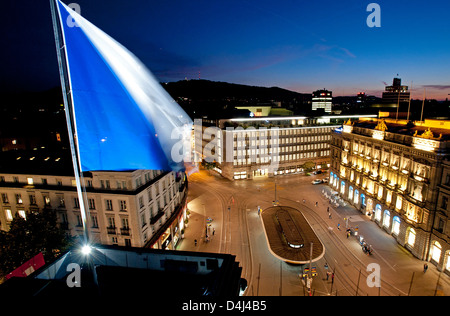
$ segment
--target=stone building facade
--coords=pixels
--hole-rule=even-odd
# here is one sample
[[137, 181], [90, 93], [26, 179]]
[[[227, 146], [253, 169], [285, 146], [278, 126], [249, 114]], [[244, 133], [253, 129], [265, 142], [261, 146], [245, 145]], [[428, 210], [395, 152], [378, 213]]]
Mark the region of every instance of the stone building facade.
[[[83, 176], [86, 191], [89, 213], [87, 224], [91, 241], [100, 244], [138, 247], [149, 247], [161, 249], [175, 249], [177, 243], [180, 239], [186, 217], [187, 179], [184, 172], [168, 172], [157, 170], [134, 170], [117, 172], [109, 171], [85, 172]], [[28, 213], [48, 208], [55, 211], [58, 223], [69, 236], [83, 236], [83, 224], [73, 171], [68, 168], [59, 169], [56, 165], [71, 157], [58, 157], [56, 162], [54, 157], [47, 157], [39, 164], [48, 166], [44, 168], [37, 168], [33, 173], [26, 166], [22, 169], [12, 166], [10, 171], [0, 170], [0, 229], [7, 230], [14, 217], [20, 216], [26, 219]], [[30, 158], [21, 154], [20, 158], [27, 162]], [[35, 157], [33, 162], [43, 158]], [[51, 165], [55, 166], [53, 174]]]
[[392, 235], [397, 241], [419, 259], [432, 261], [440, 269], [450, 274], [449, 243], [450, 226], [448, 220], [448, 203], [450, 196], [450, 163], [448, 162], [450, 145], [450, 122], [434, 120], [413, 123], [404, 121], [384, 119], [361, 119], [353, 122], [349, 121], [331, 133], [331, 147], [330, 186], [346, 201], [355, 207], [372, 220], [387, 233]]

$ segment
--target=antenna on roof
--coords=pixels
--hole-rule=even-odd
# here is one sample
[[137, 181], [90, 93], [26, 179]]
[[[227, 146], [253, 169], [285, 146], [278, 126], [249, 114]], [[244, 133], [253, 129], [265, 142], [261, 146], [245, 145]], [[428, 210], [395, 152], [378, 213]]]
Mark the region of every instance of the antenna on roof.
[[424, 88], [423, 102], [422, 105], [421, 117], [420, 121], [422, 121], [423, 117], [424, 103], [426, 95], [426, 88]]
[[409, 121], [410, 110], [411, 98], [413, 83], [413, 81], [411, 81], [411, 86], [409, 99], [408, 110], [407, 117], [407, 121]]

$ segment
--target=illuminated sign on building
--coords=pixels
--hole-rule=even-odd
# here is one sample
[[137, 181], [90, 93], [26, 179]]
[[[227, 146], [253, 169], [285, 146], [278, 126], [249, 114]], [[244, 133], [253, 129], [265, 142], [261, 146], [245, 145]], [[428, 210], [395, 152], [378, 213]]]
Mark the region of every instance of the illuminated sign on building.
[[435, 151], [438, 147], [439, 149], [439, 141], [417, 137], [413, 137], [413, 142], [412, 144], [415, 148], [426, 151]]
[[377, 130], [373, 130], [372, 137], [379, 140], [383, 140], [384, 138], [384, 136], [385, 132], [383, 131]]

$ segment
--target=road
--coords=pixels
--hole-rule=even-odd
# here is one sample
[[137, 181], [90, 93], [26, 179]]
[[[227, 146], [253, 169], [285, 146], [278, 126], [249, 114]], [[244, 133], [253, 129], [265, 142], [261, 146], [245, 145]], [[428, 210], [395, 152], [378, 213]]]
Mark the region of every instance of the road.
[[[423, 262], [415, 258], [367, 217], [348, 205], [336, 207], [330, 204], [323, 193], [331, 190], [326, 184], [312, 185], [311, 180], [325, 176], [288, 175], [280, 177], [238, 181], [230, 181], [211, 171], [202, 170], [189, 176], [188, 207], [191, 213], [190, 227], [186, 229], [186, 236], [179, 248], [183, 250], [228, 253], [235, 255], [243, 269], [242, 276], [248, 280], [247, 296], [301, 296], [307, 294], [299, 275], [303, 266], [289, 264], [278, 259], [270, 253], [258, 211], [258, 205], [262, 210], [273, 205], [276, 190], [277, 199], [281, 205], [291, 206], [300, 209], [326, 248], [324, 257], [313, 264], [319, 274], [313, 279], [312, 290], [313, 295], [334, 296], [374, 296], [435, 295], [437, 282], [439, 278], [439, 289], [443, 288], [446, 295], [449, 287], [448, 276], [429, 269], [426, 275], [422, 272]], [[346, 237], [345, 226], [358, 227], [359, 232], [372, 246], [375, 252], [370, 256], [364, 254], [356, 238], [352, 236]], [[381, 287], [368, 286], [367, 280], [376, 281], [373, 277], [379, 271]], [[207, 217], [214, 219], [207, 230]], [[334, 272], [334, 281], [328, 276], [327, 271]], [[198, 245], [194, 246], [192, 239], [198, 239]], [[376, 270], [369, 264], [377, 264]], [[332, 215], [330, 220], [327, 207]], [[206, 243], [207, 232], [210, 239]]]

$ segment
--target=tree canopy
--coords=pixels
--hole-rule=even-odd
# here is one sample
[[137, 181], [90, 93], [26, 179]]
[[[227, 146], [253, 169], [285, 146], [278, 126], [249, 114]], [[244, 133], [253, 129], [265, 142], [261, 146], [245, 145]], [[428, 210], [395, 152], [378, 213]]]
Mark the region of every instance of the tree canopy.
[[25, 219], [17, 215], [11, 223], [9, 231], [0, 231], [0, 277], [3, 277], [42, 251], [45, 262], [50, 262], [69, 246], [70, 242], [64, 231], [58, 226], [55, 211], [50, 209], [45, 209], [38, 212], [28, 212]]

